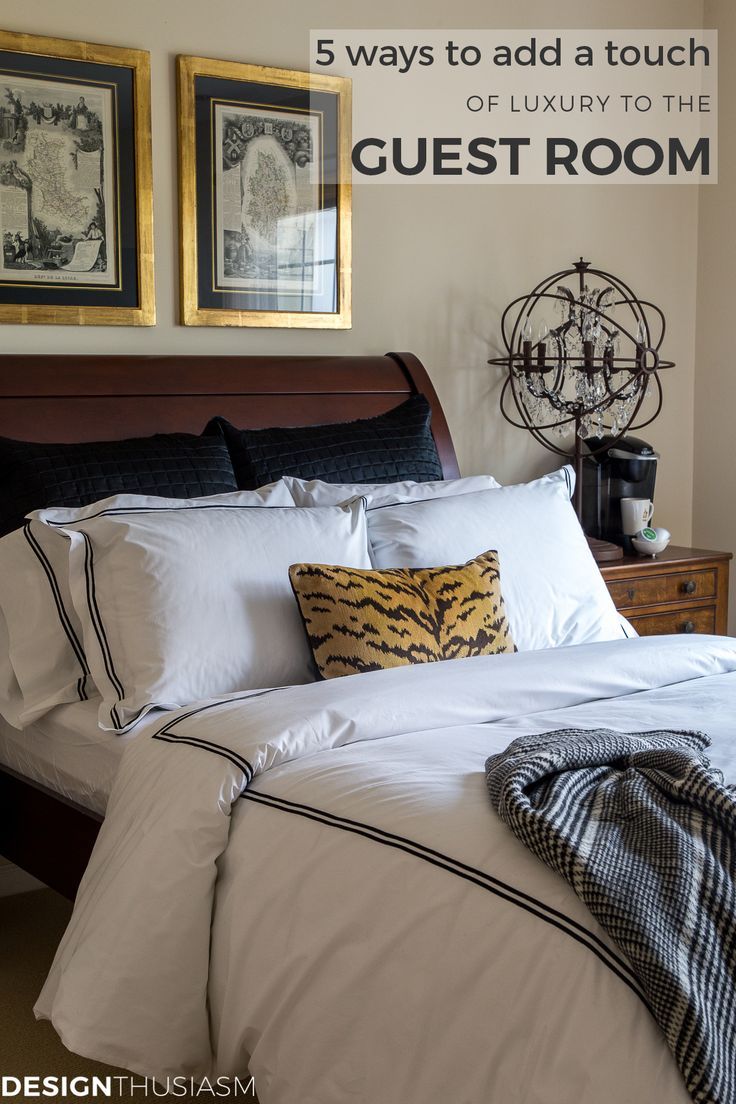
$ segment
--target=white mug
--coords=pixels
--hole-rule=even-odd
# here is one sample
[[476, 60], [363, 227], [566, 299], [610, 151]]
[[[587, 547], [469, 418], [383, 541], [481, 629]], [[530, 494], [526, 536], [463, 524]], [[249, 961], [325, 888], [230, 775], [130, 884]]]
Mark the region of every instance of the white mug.
[[620, 500], [621, 508], [623, 531], [625, 535], [632, 536], [647, 526], [653, 515], [653, 504], [651, 500], [640, 498], [625, 497]]

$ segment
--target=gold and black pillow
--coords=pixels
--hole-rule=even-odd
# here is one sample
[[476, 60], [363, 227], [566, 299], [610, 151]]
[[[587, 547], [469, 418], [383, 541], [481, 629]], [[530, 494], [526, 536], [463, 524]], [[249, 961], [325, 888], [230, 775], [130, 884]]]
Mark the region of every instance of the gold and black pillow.
[[288, 570], [317, 670], [324, 679], [403, 665], [515, 651], [501, 592], [497, 552], [489, 551], [461, 566], [420, 569], [364, 570], [316, 564], [295, 564]]

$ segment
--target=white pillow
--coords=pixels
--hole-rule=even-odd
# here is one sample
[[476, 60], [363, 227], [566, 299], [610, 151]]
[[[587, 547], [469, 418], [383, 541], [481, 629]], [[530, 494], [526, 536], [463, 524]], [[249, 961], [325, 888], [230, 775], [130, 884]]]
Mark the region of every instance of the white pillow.
[[[56, 528], [45, 524], [40, 511], [30, 515], [26, 526], [0, 539], [0, 607], [7, 621], [10, 659], [23, 697], [23, 704], [16, 718], [18, 727], [26, 727], [57, 705], [99, 696], [86, 656], [81, 623], [73, 604], [69, 584], [69, 542]], [[116, 495], [104, 500], [106, 508], [120, 508], [139, 503], [184, 504], [188, 502], [242, 501], [254, 505], [290, 505], [294, 502], [284, 483], [275, 483], [253, 492], [237, 492], [193, 500], [165, 499], [134, 495]], [[71, 521], [98, 508], [98, 504], [83, 508], [59, 508], [52, 511], [57, 522]]]
[[296, 505], [304, 507], [334, 505], [340, 505], [355, 497], [365, 497], [367, 509], [381, 505], [461, 494], [499, 487], [498, 482], [491, 476], [480, 475], [455, 479], [424, 482], [407, 481], [385, 484], [333, 484], [316, 479], [308, 481], [285, 475], [284, 480]]
[[570, 501], [572, 470], [565, 468], [530, 483], [436, 499], [385, 506], [371, 510], [368, 516], [369, 539], [375, 568], [430, 567], [462, 563], [490, 549], [499, 551], [501, 586], [514, 641], [521, 651], [621, 638], [624, 634], [617, 612], [592, 555]]
[[55, 706], [96, 696], [97, 691], [91, 678], [83, 649], [81, 624], [72, 604], [68, 581], [68, 542], [57, 533], [36, 522], [27, 522], [25, 526], [0, 539], [0, 605], [7, 627], [9, 656], [23, 700], [13, 722], [21, 729], [37, 720]]
[[53, 509], [41, 512], [46, 524], [59, 525], [70, 541], [70, 583], [73, 602], [82, 622], [85, 650], [102, 698], [99, 716], [101, 728], [125, 732], [152, 708], [173, 709], [203, 698], [217, 697], [239, 691], [308, 681], [313, 678], [309, 650], [287, 573], [294, 562], [334, 562], [357, 568], [370, 568], [364, 505], [360, 499], [345, 507], [302, 509], [296, 507], [250, 506], [220, 498], [219, 502], [196, 501], [159, 506], [106, 507], [105, 503], [80, 511], [73, 523]]

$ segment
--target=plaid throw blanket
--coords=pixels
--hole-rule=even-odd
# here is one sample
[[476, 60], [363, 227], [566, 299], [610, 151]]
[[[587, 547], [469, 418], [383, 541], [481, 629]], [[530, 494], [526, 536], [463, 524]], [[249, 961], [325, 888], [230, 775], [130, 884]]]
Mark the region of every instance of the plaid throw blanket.
[[668, 731], [625, 733], [616, 731], [567, 729], [515, 739], [504, 752], [486, 761], [487, 784], [497, 814], [535, 855], [564, 877], [631, 963], [645, 1000], [664, 1033], [693, 1100], [699, 1104], [735, 1104], [736, 1095], [736, 795], [703, 755], [709, 739], [701, 733]]

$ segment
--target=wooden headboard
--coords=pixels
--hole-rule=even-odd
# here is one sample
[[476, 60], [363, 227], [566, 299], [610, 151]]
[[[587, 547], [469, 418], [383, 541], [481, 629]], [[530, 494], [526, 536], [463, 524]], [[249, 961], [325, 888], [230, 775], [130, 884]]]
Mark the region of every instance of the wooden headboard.
[[412, 353], [389, 353], [383, 356], [304, 356], [240, 357], [101, 355], [0, 355], [0, 435], [38, 442], [100, 440], [178, 431], [200, 433], [210, 416], [221, 414], [242, 428], [334, 422], [372, 416], [387, 411], [413, 393], [424, 393], [432, 407], [432, 428], [446, 479], [459, 475], [454, 448], [439, 400], [423, 365]]

